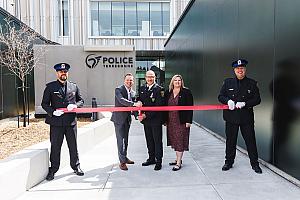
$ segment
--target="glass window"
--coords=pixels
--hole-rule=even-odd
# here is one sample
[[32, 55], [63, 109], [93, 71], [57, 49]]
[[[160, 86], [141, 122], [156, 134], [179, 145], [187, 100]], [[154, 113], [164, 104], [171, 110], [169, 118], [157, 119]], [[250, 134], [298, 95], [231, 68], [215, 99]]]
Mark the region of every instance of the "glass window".
[[99, 2], [99, 19], [100, 35], [105, 36], [110, 36], [111, 34], [111, 18], [112, 20], [111, 13], [111, 2]]
[[[97, 35], [105, 36], [165, 36], [169, 34], [170, 30], [170, 3], [162, 2], [134, 2], [130, 1], [124, 2], [98, 1], [92, 0], [94, 1], [90, 1], [91, 29], [91, 36], [99, 36]], [[63, 7], [67, 10], [63, 10], [64, 16], [66, 16], [64, 21], [64, 33], [69, 34], [68, 9], [68, 0], [57, 0], [60, 2], [64, 2], [67, 4]]]
[[150, 28], [149, 11], [149, 3], [142, 3], [138, 2], [137, 5], [137, 14], [138, 28], [138, 32], [140, 36], [149, 36]]
[[163, 35], [165, 36], [169, 34], [170, 32], [170, 4], [168, 3], [162, 3], [162, 10], [163, 26]]
[[59, 8], [59, 36], [69, 36], [69, 16], [68, 18], [69, 13], [68, 10], [69, 12], [68, 0], [59, 0], [58, 4]]
[[98, 13], [99, 8], [98, 6], [98, 2], [91, 2], [90, 6], [91, 8], [91, 35], [94, 36], [98, 36], [99, 34], [99, 11]]
[[138, 35], [137, 26], [137, 16], [136, 3], [134, 2], [125, 2], [125, 35], [128, 36], [136, 36]]
[[117, 36], [124, 36], [124, 2], [112, 2], [112, 35]]
[[151, 28], [150, 32], [151, 36], [162, 36], [162, 4], [160, 3], [152, 3], [151, 1], [150, 6], [150, 14]]

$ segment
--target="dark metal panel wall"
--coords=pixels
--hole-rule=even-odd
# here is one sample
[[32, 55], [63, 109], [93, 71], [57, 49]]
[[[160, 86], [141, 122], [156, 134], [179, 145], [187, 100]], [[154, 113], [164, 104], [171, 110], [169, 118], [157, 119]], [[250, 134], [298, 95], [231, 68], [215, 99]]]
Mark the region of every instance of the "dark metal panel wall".
[[[299, 116], [300, 104], [300, 67], [298, 62], [300, 49], [299, 37], [300, 33], [300, 14], [296, 11], [300, 6], [300, 2], [292, 0], [285, 1], [275, 0], [196, 0], [186, 14], [166, 45], [166, 73], [170, 75], [178, 73], [183, 75], [186, 86], [192, 89], [196, 104], [211, 104], [218, 103], [217, 97], [224, 78], [233, 76], [233, 71], [230, 66], [232, 61], [240, 57], [248, 59], [249, 63], [247, 70], [248, 76], [257, 80], [261, 93], [262, 103], [255, 108], [255, 123], [257, 142], [260, 157], [266, 161], [275, 163], [280, 168], [299, 179], [300, 175], [300, 157], [295, 155], [300, 149], [300, 120]], [[196, 111], [194, 120], [224, 137], [224, 124], [221, 111]], [[244, 143], [240, 136], [238, 140], [239, 145], [245, 148]], [[273, 136], [280, 139], [274, 141]], [[286, 98], [272, 98], [283, 96]]]

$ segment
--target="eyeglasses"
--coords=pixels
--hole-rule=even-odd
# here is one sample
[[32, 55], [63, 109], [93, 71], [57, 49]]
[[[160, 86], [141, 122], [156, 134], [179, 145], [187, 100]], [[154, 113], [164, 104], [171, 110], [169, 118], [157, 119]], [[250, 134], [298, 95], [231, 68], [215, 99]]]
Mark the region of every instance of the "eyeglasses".
[[155, 76], [146, 76], [146, 78], [155, 78]]

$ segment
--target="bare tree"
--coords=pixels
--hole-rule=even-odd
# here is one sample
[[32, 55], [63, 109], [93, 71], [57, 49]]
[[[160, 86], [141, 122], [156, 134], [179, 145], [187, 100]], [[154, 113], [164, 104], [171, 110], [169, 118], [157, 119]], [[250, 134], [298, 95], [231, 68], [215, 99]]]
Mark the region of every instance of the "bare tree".
[[0, 60], [0, 64], [8, 68], [8, 70], [17, 76], [20, 80], [22, 84], [21, 89], [22, 93], [23, 119], [23, 126], [26, 127], [26, 100], [25, 96], [26, 82], [26, 76], [30, 74], [35, 66], [37, 65], [45, 53], [45, 48], [40, 48], [36, 49], [34, 56], [33, 51], [33, 44], [39, 43], [39, 35], [27, 26], [23, 24], [18, 25], [10, 18], [4, 18], [4, 25], [0, 26], [0, 41], [1, 47]]

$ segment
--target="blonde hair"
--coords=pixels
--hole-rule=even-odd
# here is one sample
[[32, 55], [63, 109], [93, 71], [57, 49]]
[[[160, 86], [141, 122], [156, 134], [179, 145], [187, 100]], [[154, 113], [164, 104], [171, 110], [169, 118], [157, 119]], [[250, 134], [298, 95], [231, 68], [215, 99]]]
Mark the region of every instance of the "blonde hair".
[[174, 82], [177, 77], [179, 77], [181, 80], [181, 88], [186, 88], [184, 86], [184, 82], [182, 76], [178, 74], [177, 74], [173, 76], [170, 82], [169, 87], [169, 92], [171, 92], [174, 88]]

